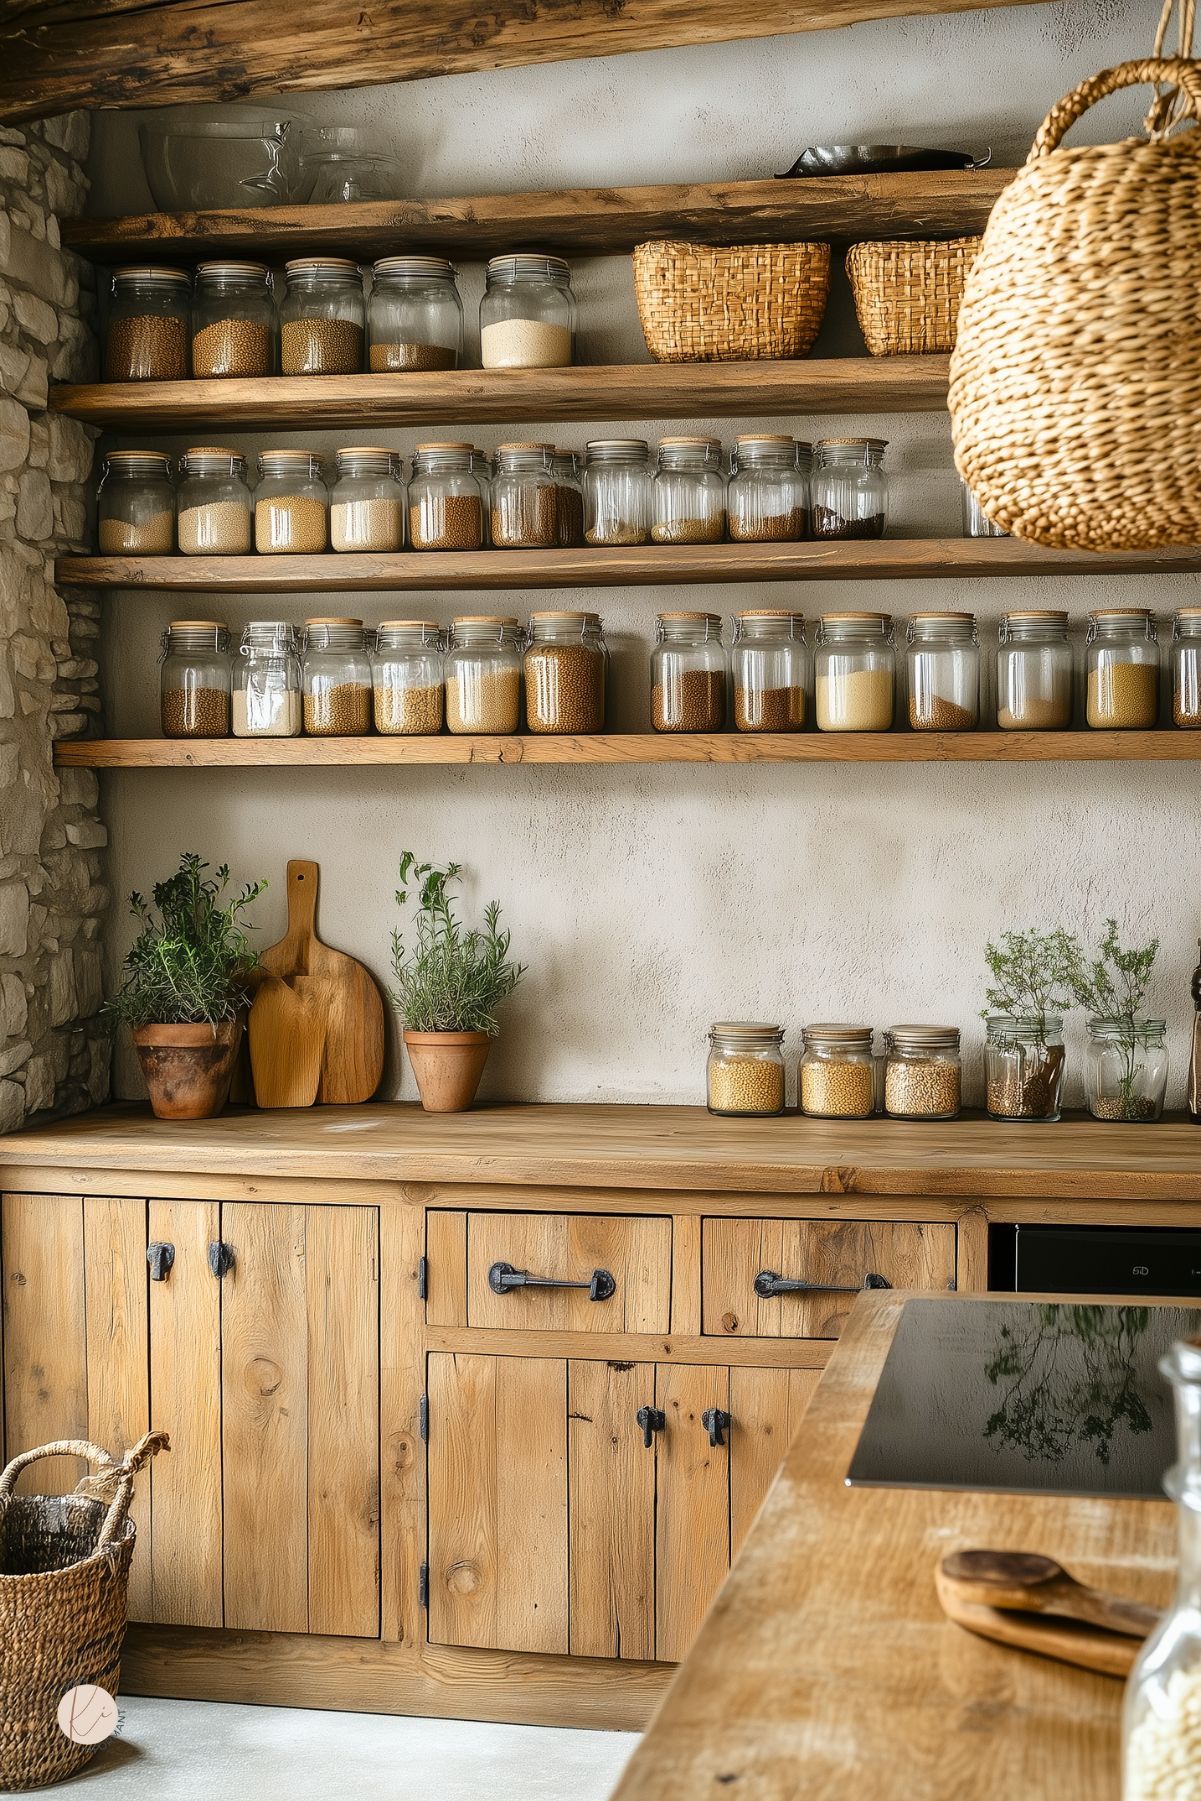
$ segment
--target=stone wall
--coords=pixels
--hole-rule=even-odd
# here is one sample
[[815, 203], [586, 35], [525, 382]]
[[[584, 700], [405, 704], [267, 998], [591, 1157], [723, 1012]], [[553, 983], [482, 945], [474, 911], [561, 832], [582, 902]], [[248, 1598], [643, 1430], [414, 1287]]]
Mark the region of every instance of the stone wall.
[[51, 1110], [74, 1111], [107, 1097], [110, 1047], [97, 1017], [101, 999], [101, 928], [108, 894], [101, 878], [106, 832], [98, 817], [98, 783], [91, 771], [54, 770], [53, 741], [92, 728], [100, 709], [96, 654], [100, 606], [92, 597], [58, 593], [52, 580], [55, 554], [87, 546], [93, 439], [84, 427], [46, 412], [50, 379], [86, 379], [94, 374], [94, 297], [89, 269], [60, 248], [58, 217], [80, 211], [86, 187], [82, 169], [90, 135], [87, 115], [73, 114], [24, 129], [0, 128], [0, 1131]]

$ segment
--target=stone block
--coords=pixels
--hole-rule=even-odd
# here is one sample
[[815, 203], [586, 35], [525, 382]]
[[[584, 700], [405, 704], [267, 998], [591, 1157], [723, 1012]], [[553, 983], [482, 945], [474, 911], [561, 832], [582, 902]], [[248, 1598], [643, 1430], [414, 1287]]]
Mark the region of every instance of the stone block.
[[14, 296], [13, 303], [18, 321], [25, 331], [40, 343], [47, 344], [57, 341], [59, 333], [58, 315], [54, 307], [34, 294], [18, 291]]
[[94, 436], [80, 422], [53, 413], [49, 418], [49, 449], [48, 472], [53, 481], [79, 483], [89, 481], [92, 473]]
[[26, 150], [13, 146], [0, 147], [0, 180], [8, 181], [19, 187], [24, 187], [29, 183], [30, 169], [30, 160]]
[[51, 1025], [57, 1027], [65, 1024], [76, 1016], [77, 1008], [77, 995], [73, 953], [68, 950], [62, 950], [54, 958], [50, 967], [49, 992], [49, 1012]]
[[98, 1012], [103, 1002], [103, 981], [101, 956], [98, 946], [84, 946], [75, 952], [75, 965], [77, 996], [77, 1013], [79, 1018], [89, 1018]]
[[0, 1081], [0, 1134], [14, 1130], [21, 1125], [24, 1117], [25, 1099], [24, 1089], [12, 1080]]
[[0, 470], [10, 470], [24, 468], [29, 448], [29, 418], [24, 406], [18, 404], [15, 399], [0, 394]]
[[0, 1049], [0, 1078], [8, 1077], [22, 1069], [32, 1051], [32, 1046], [28, 1040], [13, 1040]]
[[93, 1037], [89, 1045], [90, 1061], [88, 1077], [88, 1091], [93, 1105], [101, 1105], [109, 1098], [112, 1045], [108, 1035], [104, 1034]]
[[55, 1091], [54, 1072], [49, 1055], [39, 1054], [29, 1058], [25, 1073], [25, 1105], [28, 1116], [45, 1110], [53, 1106]]
[[68, 768], [60, 771], [60, 782], [61, 794], [64, 804], [81, 806], [88, 809], [94, 809], [98, 803], [99, 793], [98, 779], [92, 770]]
[[30, 914], [29, 893], [24, 883], [10, 882], [0, 886], [0, 956], [24, 957], [28, 949]]
[[28, 1003], [23, 980], [16, 973], [5, 973], [0, 976], [0, 1036], [16, 1036], [24, 1032], [28, 1014]]
[[90, 117], [85, 111], [74, 111], [41, 121], [38, 128], [47, 142], [75, 161], [80, 163], [86, 156], [90, 141]]
[[108, 844], [108, 830], [99, 820], [82, 820], [67, 825], [65, 829], [68, 842], [79, 849], [102, 849]]
[[[10, 212], [24, 221], [10, 224], [10, 245], [4, 265], [10, 283], [39, 295], [43, 299], [54, 304], [62, 298], [64, 283], [64, 269], [61, 254], [34, 233], [39, 219], [33, 210], [16, 195], [10, 203]], [[40, 227], [44, 235], [44, 220]]]
[[44, 471], [30, 467], [24, 470], [19, 479], [16, 521], [18, 533], [27, 541], [43, 540], [50, 535], [54, 524], [54, 498], [49, 477]]

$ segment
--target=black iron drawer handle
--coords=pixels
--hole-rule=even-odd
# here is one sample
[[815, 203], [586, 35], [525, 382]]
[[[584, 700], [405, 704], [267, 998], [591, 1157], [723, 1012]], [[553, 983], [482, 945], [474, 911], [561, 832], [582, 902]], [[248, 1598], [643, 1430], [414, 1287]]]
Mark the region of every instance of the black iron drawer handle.
[[595, 1269], [588, 1279], [579, 1281], [541, 1277], [516, 1269], [507, 1262], [495, 1262], [488, 1271], [488, 1282], [491, 1290], [498, 1295], [526, 1287], [579, 1289], [588, 1291], [589, 1299], [594, 1302], [608, 1300], [616, 1291], [616, 1280], [610, 1272], [602, 1268]]
[[859, 1286], [841, 1285], [781, 1277], [774, 1272], [764, 1270], [758, 1273], [753, 1284], [756, 1295], [762, 1298], [768, 1298], [788, 1293], [841, 1293], [854, 1294], [866, 1290], [890, 1289], [892, 1285], [887, 1279], [875, 1272], [868, 1272]]
[[706, 1410], [701, 1414], [701, 1422], [708, 1434], [710, 1446], [715, 1448], [726, 1445], [724, 1433], [730, 1426], [732, 1422], [731, 1414], [724, 1410], [715, 1408]]
[[152, 1282], [161, 1282], [166, 1280], [175, 1260], [175, 1247], [171, 1243], [156, 1241], [149, 1244], [146, 1255]]
[[665, 1430], [666, 1424], [666, 1416], [663, 1410], [647, 1406], [643, 1406], [637, 1410], [636, 1421], [642, 1431], [644, 1448], [651, 1449], [653, 1444], [653, 1434]]

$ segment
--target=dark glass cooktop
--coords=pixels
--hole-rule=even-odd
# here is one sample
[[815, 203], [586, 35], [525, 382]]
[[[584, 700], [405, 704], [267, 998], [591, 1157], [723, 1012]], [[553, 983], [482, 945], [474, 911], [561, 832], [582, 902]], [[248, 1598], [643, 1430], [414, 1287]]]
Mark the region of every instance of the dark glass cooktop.
[[1173, 1341], [1201, 1331], [1201, 1312], [1166, 1306], [912, 1300], [906, 1303], [846, 1479], [849, 1484], [1163, 1499], [1162, 1477], [1176, 1455], [1171, 1391], [1156, 1366]]

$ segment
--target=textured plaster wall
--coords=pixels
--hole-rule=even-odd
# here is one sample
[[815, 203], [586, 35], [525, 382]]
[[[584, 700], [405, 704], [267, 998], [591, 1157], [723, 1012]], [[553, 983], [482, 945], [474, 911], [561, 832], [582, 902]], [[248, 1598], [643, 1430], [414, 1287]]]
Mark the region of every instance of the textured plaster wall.
[[[324, 935], [385, 972], [397, 857], [404, 846], [467, 864], [472, 906], [497, 895], [531, 974], [511, 1003], [484, 1092], [517, 1097], [699, 1100], [706, 1028], [715, 1017], [779, 1018], [795, 1041], [805, 1020], [954, 1020], [964, 1028], [971, 1088], [978, 1097], [984, 940], [1010, 926], [1063, 924], [1092, 932], [1108, 912], [1165, 940], [1152, 1004], [1172, 1021], [1173, 1099], [1180, 1101], [1201, 872], [1197, 774], [1192, 766], [832, 767], [781, 768], [503, 769], [126, 775], [107, 784], [114, 890], [144, 887], [187, 846], [274, 884], [259, 911], [266, 943], [283, 928], [283, 862], [292, 854], [321, 860]], [[447, 194], [577, 183], [748, 177], [783, 169], [806, 143], [852, 138], [961, 143], [1018, 161], [1046, 108], [1087, 73], [1149, 49], [1157, 7], [1134, 0], [1065, 0], [1061, 5], [872, 24], [846, 31], [473, 76], [305, 100], [323, 120], [371, 120], [392, 137], [414, 193]], [[602, 605], [614, 653], [614, 724], [645, 724], [649, 636], [657, 608], [797, 604], [809, 614], [842, 606], [974, 608], [987, 641], [1006, 605], [1067, 606], [1078, 624], [1092, 605], [1131, 600], [1161, 612], [1198, 598], [1194, 578], [864, 583], [562, 593], [562, 605]], [[116, 732], [156, 731], [156, 639], [167, 619], [218, 613], [237, 631], [247, 617], [350, 610], [346, 600], [130, 596], [113, 599], [103, 674]], [[897, 535], [956, 532], [960, 506], [944, 416], [793, 420], [798, 436], [872, 429], [889, 438]], [[624, 259], [578, 264], [582, 356], [595, 362], [645, 358]], [[96, 211], [145, 205], [129, 118], [98, 116], [92, 167]], [[1112, 100], [1078, 130], [1094, 140], [1135, 129], [1143, 95]], [[655, 437], [666, 421], [601, 421], [544, 430], [569, 445], [617, 428]], [[844, 286], [837, 286], [822, 350], [855, 349], [858, 339]], [[504, 596], [425, 596], [433, 617], [501, 608]], [[417, 608], [416, 597], [355, 596], [369, 622]], [[238, 441], [334, 447], [355, 434], [288, 433]], [[764, 421], [695, 421], [727, 438]], [[464, 270], [468, 319], [480, 292], [479, 270]], [[139, 1092], [128, 1055], [118, 1065], [120, 1091]], [[121, 918], [110, 939], [114, 963], [129, 941]], [[389, 1089], [414, 1092], [393, 1055]], [[387, 431], [382, 439], [408, 451], [417, 434]], [[476, 441], [491, 446], [511, 433], [478, 427]], [[511, 596], [521, 613], [555, 597]]]

